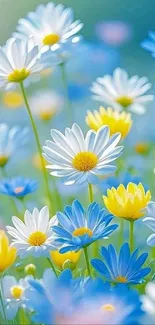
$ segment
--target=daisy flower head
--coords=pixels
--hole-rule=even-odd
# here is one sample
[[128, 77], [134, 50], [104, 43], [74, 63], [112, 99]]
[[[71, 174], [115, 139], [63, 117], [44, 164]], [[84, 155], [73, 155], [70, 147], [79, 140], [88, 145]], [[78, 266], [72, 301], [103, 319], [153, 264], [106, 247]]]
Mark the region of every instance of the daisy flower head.
[[21, 308], [25, 308], [25, 291], [29, 286], [28, 280], [34, 277], [27, 276], [26, 278], [21, 278], [18, 282], [14, 276], [6, 275], [5, 275], [2, 280], [3, 292], [4, 302], [4, 306], [6, 314], [6, 316], [8, 320], [12, 320], [16, 315], [20, 307]]
[[0, 231], [0, 273], [3, 272], [11, 266], [12, 266], [15, 261], [16, 257], [16, 249], [12, 247], [9, 245], [9, 241], [7, 236], [6, 235], [4, 231]]
[[120, 184], [116, 190], [113, 186], [112, 188], [107, 190], [107, 195], [103, 196], [103, 200], [106, 207], [114, 216], [118, 217], [123, 218], [130, 221], [134, 221], [140, 218], [145, 214], [144, 210], [147, 206], [151, 199], [151, 194], [149, 190], [145, 192], [145, 190], [142, 184], [140, 182], [138, 185], [134, 183], [130, 182], [126, 187], [122, 184]]
[[5, 195], [12, 196], [18, 198], [22, 198], [31, 193], [32, 193], [37, 190], [38, 186], [38, 182], [28, 178], [20, 177], [12, 177], [14, 178], [10, 178], [2, 179], [0, 182], [0, 193]]
[[142, 48], [146, 50], [151, 53], [151, 54], [154, 59], [155, 55], [155, 32], [151, 31], [149, 31], [148, 36], [148, 38], [144, 40], [141, 44]]
[[115, 224], [111, 225], [110, 224], [114, 216], [110, 214], [104, 209], [100, 209], [99, 205], [95, 202], [89, 205], [88, 209], [85, 211], [83, 207], [79, 201], [75, 200], [71, 206], [67, 206], [64, 210], [64, 213], [58, 211], [57, 215], [58, 225], [52, 227], [52, 229], [56, 235], [56, 242], [57, 242], [63, 245], [60, 249], [60, 253], [65, 253], [69, 251], [78, 251], [82, 248], [84, 248], [91, 244], [97, 240], [101, 239], [105, 239], [119, 226]]
[[31, 34], [33, 37], [36, 45], [37, 45], [41, 48], [51, 49], [55, 46], [60, 44], [71, 38], [76, 34], [82, 29], [83, 25], [79, 20], [74, 21], [74, 14], [72, 8], [66, 8], [61, 4], [57, 5], [50, 1], [47, 5], [42, 4], [37, 7], [35, 11], [28, 13], [27, 17], [19, 20], [17, 27], [17, 32], [13, 34], [16, 37], [22, 39], [28, 38]]
[[115, 109], [119, 111], [124, 110], [128, 110], [139, 115], [144, 114], [146, 110], [145, 106], [148, 102], [153, 100], [155, 96], [146, 94], [151, 87], [151, 85], [148, 81], [147, 77], [140, 78], [137, 76], [133, 76], [130, 78], [125, 70], [118, 68], [116, 68], [113, 74], [113, 76], [107, 75], [101, 78], [97, 78], [96, 82], [94, 82], [91, 88], [93, 94], [93, 98], [98, 101], [103, 102], [109, 105]]
[[0, 87], [9, 88], [16, 85], [18, 83], [24, 82], [27, 78], [38, 73], [42, 71], [43, 67], [39, 59], [39, 49], [37, 45], [34, 45], [34, 41], [32, 37], [26, 40], [18, 40], [14, 38], [10, 38], [7, 42], [5, 46], [0, 47]]
[[122, 139], [123, 138], [125, 138], [128, 134], [131, 128], [132, 124], [131, 116], [129, 113], [123, 112], [119, 112], [109, 107], [106, 110], [104, 107], [100, 107], [99, 111], [95, 110], [94, 112], [89, 111], [87, 112], [86, 121], [87, 125], [92, 129], [96, 131], [101, 127], [105, 125], [109, 126], [110, 130], [110, 135], [112, 135], [120, 131]]
[[14, 109], [21, 108], [24, 104], [24, 102], [23, 97], [21, 93], [17, 91], [7, 91], [3, 93], [2, 102], [3, 106], [10, 109]]
[[132, 253], [130, 253], [130, 249], [128, 243], [124, 243], [121, 248], [118, 256], [113, 245], [109, 245], [108, 248], [102, 247], [101, 250], [101, 255], [105, 262], [99, 259], [92, 259], [91, 263], [95, 270], [101, 274], [107, 280], [111, 282], [118, 283], [138, 284], [144, 282], [143, 278], [149, 274], [151, 270], [150, 268], [142, 268], [142, 267], [146, 260], [149, 254], [144, 253], [138, 257], [138, 248]]
[[4, 123], [0, 124], [0, 167], [4, 167], [9, 160], [14, 156], [18, 148], [19, 151], [19, 144], [21, 148], [23, 146], [26, 144], [28, 137], [28, 133], [29, 131], [27, 127], [23, 128], [16, 126], [9, 128], [10, 127], [6, 124], [2, 124]]
[[55, 218], [49, 219], [49, 212], [48, 207], [45, 206], [39, 211], [36, 207], [31, 214], [27, 209], [24, 216], [24, 222], [15, 216], [12, 217], [12, 220], [14, 227], [10, 226], [7, 226], [7, 230], [9, 234], [13, 237], [13, 241], [11, 246], [17, 248], [17, 253], [22, 259], [28, 256], [32, 256], [37, 257], [43, 256], [50, 257], [50, 251], [57, 248], [54, 244], [54, 237], [51, 228], [52, 225], [55, 224]]
[[144, 224], [153, 231], [153, 234], [150, 235], [147, 240], [147, 244], [150, 246], [155, 247], [155, 202], [151, 201], [148, 205], [145, 210], [145, 218], [143, 220]]
[[100, 175], [108, 174], [114, 172], [116, 169], [116, 167], [110, 163], [117, 159], [121, 154], [124, 147], [116, 145], [119, 143], [121, 136], [119, 132], [110, 137], [110, 131], [108, 126], [104, 126], [96, 132], [89, 130], [84, 138], [84, 136], [82, 131], [77, 124], [73, 124], [72, 128], [66, 128], [64, 135], [57, 130], [51, 130], [52, 141], [46, 141], [46, 146], [43, 147], [44, 152], [43, 157], [51, 164], [47, 166], [51, 171], [51, 175], [59, 177], [63, 177], [63, 180], [66, 185], [71, 185], [75, 183], [79, 184], [88, 183], [97, 183]]
[[34, 115], [43, 121], [48, 121], [52, 119], [60, 110], [63, 104], [63, 100], [61, 96], [57, 93], [55, 91], [47, 90], [43, 91], [42, 89], [42, 91], [38, 91], [29, 98], [29, 102], [31, 109], [33, 115]]
[[[151, 317], [150, 320], [154, 321], [155, 313], [155, 283], [153, 282], [149, 282], [146, 286], [145, 291], [145, 295], [141, 296], [141, 298], [143, 306], [143, 310]], [[153, 324], [153, 322], [149, 322], [149, 324]]]

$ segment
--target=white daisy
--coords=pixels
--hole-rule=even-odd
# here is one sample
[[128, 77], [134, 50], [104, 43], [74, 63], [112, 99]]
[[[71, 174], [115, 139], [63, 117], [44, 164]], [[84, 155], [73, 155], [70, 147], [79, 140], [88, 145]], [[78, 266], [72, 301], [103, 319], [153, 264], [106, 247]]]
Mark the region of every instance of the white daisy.
[[7, 226], [8, 233], [14, 238], [11, 246], [16, 247], [17, 253], [21, 258], [25, 258], [29, 255], [36, 257], [44, 256], [48, 257], [51, 250], [56, 249], [53, 243], [54, 237], [51, 227], [56, 223], [55, 217], [49, 220], [49, 212], [48, 207], [44, 206], [39, 212], [36, 207], [31, 214], [27, 209], [24, 216], [24, 223], [18, 218], [14, 216], [12, 217], [12, 221], [15, 227]]
[[120, 133], [114, 134], [111, 138], [110, 135], [109, 126], [104, 126], [95, 133], [94, 131], [90, 130], [87, 133], [85, 138], [81, 129], [77, 124], [73, 124], [72, 128], [66, 128], [64, 135], [57, 130], [51, 130], [51, 134], [53, 141], [46, 141], [46, 146], [43, 147], [44, 152], [43, 156], [50, 164], [47, 168], [51, 169], [51, 175], [65, 178], [64, 179], [64, 184], [70, 185], [75, 183], [81, 184], [85, 182], [92, 183], [96, 183], [99, 175], [108, 174], [114, 172], [117, 168], [109, 163], [115, 160], [121, 155], [123, 147], [121, 146], [116, 146], [119, 142], [121, 137]]
[[14, 38], [10, 38], [7, 42], [5, 46], [0, 47], [0, 87], [5, 87], [12, 86], [18, 83], [22, 82], [30, 76], [39, 73], [42, 69], [43, 71], [43, 67], [40, 63], [39, 56], [39, 50], [38, 46], [34, 45], [34, 41], [32, 37], [26, 40], [18, 40]]
[[15, 126], [11, 128], [6, 124], [0, 124], [0, 167], [4, 167], [5, 165], [13, 155], [15, 155], [17, 148], [19, 151], [19, 147], [22, 147], [27, 142], [28, 136], [28, 131], [29, 129], [27, 127], [22, 129], [21, 127], [17, 126]]
[[155, 319], [155, 283], [151, 282], [146, 285], [145, 293], [146, 294], [141, 297], [143, 309], [146, 313], [152, 317], [152, 321], [153, 320]]
[[146, 209], [145, 210], [145, 218], [143, 220], [144, 224], [153, 231], [153, 234], [150, 235], [147, 240], [147, 244], [150, 246], [155, 247], [155, 202], [151, 201], [148, 205]]
[[47, 121], [48, 121], [55, 115], [59, 112], [61, 108], [63, 103], [63, 99], [62, 98], [57, 92], [49, 90], [41, 90], [43, 91], [38, 91], [33, 95], [29, 98], [29, 102], [31, 109], [32, 113], [42, 120]]
[[19, 308], [25, 308], [25, 302], [26, 300], [25, 295], [25, 291], [29, 286], [28, 280], [33, 278], [32, 276], [28, 276], [24, 278], [21, 278], [18, 282], [14, 276], [7, 275], [3, 277], [2, 282], [4, 299], [4, 303], [6, 315], [8, 320], [12, 320], [16, 315], [18, 311]]
[[66, 8], [61, 4], [56, 5], [51, 2], [46, 5], [42, 4], [38, 6], [34, 12], [29, 12], [26, 18], [23, 18], [19, 20], [16, 33], [14, 33], [14, 36], [21, 39], [26, 38], [30, 36], [33, 36], [35, 42], [40, 48], [44, 47], [48, 48], [53, 46], [56, 44], [62, 43], [80, 31], [83, 25], [79, 20], [74, 21], [74, 14], [71, 8]]
[[145, 108], [145, 104], [150, 101], [154, 99], [154, 95], [145, 95], [146, 92], [151, 88], [151, 84], [148, 82], [148, 78], [146, 77], [139, 78], [137, 75], [133, 76], [130, 78], [125, 70], [118, 68], [114, 71], [113, 76], [107, 75], [101, 78], [97, 78], [96, 82], [94, 82], [91, 88], [92, 93], [94, 99], [105, 103], [118, 110], [119, 111], [123, 109], [128, 109], [133, 112], [139, 114], [144, 114], [146, 110]]

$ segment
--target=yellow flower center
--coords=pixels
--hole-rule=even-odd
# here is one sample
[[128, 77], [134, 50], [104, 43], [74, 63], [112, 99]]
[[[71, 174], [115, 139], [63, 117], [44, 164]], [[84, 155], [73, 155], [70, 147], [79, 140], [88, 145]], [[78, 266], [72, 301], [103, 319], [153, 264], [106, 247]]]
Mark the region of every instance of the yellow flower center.
[[90, 238], [91, 236], [92, 238], [93, 233], [91, 229], [84, 227], [80, 227], [82, 228], [75, 229], [72, 234], [74, 236], [82, 236], [86, 234], [88, 234]]
[[44, 121], [49, 121], [55, 114], [56, 111], [53, 107], [53, 111], [52, 109], [50, 110], [44, 111], [46, 110], [42, 110], [39, 114], [40, 119]]
[[11, 291], [10, 289], [12, 297], [16, 299], [20, 299], [23, 293], [23, 288], [19, 286], [15, 286], [11, 287]]
[[116, 279], [117, 281], [122, 283], [126, 283], [127, 281], [126, 277], [120, 276], [119, 275]]
[[22, 81], [24, 80], [29, 76], [30, 72], [28, 71], [24, 68], [20, 70], [17, 70], [17, 69], [12, 72], [8, 77], [8, 81], [17, 83]]
[[84, 172], [92, 170], [97, 164], [98, 160], [98, 158], [95, 153], [89, 152], [79, 152], [74, 158], [72, 162], [74, 168], [80, 171], [84, 171]]
[[47, 45], [51, 46], [59, 42], [60, 38], [61, 37], [57, 34], [53, 34], [55, 33], [51, 34], [50, 34], [44, 37], [43, 41], [43, 45]]
[[17, 108], [22, 106], [23, 102], [23, 98], [21, 94], [15, 91], [9, 91], [11, 92], [6, 92], [3, 97], [3, 104], [9, 108]]
[[2, 156], [4, 155], [0, 156], [0, 167], [1, 167], [5, 166], [6, 162], [7, 164], [8, 158], [7, 156]]
[[32, 246], [41, 246], [45, 242], [47, 238], [46, 234], [40, 231], [35, 231], [37, 232], [34, 232], [30, 235], [28, 239], [28, 243]]
[[115, 307], [111, 304], [103, 304], [105, 305], [101, 306], [101, 310], [103, 311], [114, 312], [115, 311]]
[[15, 193], [17, 194], [21, 193], [24, 189], [24, 187], [16, 187], [14, 190]]
[[141, 155], [143, 155], [147, 154], [149, 150], [149, 146], [148, 143], [146, 143], [140, 142], [136, 144], [135, 147], [135, 152]]
[[116, 100], [116, 102], [125, 108], [126, 108], [133, 103], [133, 99], [131, 97], [127, 96], [120, 96], [122, 97], [118, 97]]

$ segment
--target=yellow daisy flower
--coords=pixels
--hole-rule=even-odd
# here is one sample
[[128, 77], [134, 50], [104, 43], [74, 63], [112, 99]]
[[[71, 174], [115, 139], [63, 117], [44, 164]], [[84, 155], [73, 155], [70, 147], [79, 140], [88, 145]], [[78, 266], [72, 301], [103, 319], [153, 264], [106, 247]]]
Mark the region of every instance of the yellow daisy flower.
[[151, 194], [149, 190], [146, 193], [143, 186], [140, 182], [138, 185], [130, 182], [127, 186], [126, 189], [123, 184], [119, 185], [119, 186], [116, 190], [113, 186], [112, 188], [107, 190], [107, 196], [103, 196], [103, 200], [105, 205], [110, 212], [117, 217], [123, 218], [128, 220], [130, 221], [134, 221], [140, 218], [144, 215], [144, 210], [151, 199]]
[[115, 133], [120, 132], [122, 138], [125, 138], [129, 132], [131, 128], [132, 124], [131, 116], [129, 113], [123, 112], [119, 112], [109, 107], [106, 110], [105, 108], [101, 106], [98, 112], [96, 109], [94, 112], [87, 111], [86, 121], [87, 125], [92, 129], [96, 131], [101, 127], [104, 125], [108, 125], [110, 129], [110, 134], [112, 135]]
[[51, 257], [54, 262], [56, 266], [62, 269], [64, 264], [66, 261], [70, 261], [72, 263], [76, 265], [79, 260], [81, 252], [80, 251], [76, 253], [74, 251], [65, 253], [63, 254], [59, 253], [59, 251], [51, 251], [50, 253]]

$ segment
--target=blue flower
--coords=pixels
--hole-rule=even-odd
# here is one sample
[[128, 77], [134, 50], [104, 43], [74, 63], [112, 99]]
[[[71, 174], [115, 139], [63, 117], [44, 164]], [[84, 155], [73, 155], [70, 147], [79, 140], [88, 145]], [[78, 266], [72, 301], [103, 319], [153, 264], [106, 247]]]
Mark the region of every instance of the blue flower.
[[[128, 184], [128, 183], [132, 182], [138, 185], [142, 181], [141, 177], [137, 176], [138, 175], [133, 175], [128, 172], [123, 172], [125, 173], [121, 173], [118, 177], [115, 176], [109, 177], [101, 181], [98, 185], [99, 189], [104, 193], [108, 190], [106, 189], [111, 189], [113, 187], [117, 188], [120, 184], [122, 184], [126, 187]], [[147, 188], [146, 186], [145, 188]]]
[[138, 249], [137, 249], [132, 253], [130, 253], [130, 249], [128, 244], [127, 243], [123, 244], [120, 250], [119, 256], [117, 256], [114, 246], [110, 244], [108, 248], [102, 247], [101, 250], [101, 254], [105, 261], [105, 263], [99, 259], [92, 259], [91, 263], [93, 267], [109, 281], [112, 281], [118, 283], [127, 283], [136, 284], [141, 283], [145, 280], [142, 279], [147, 275], [148, 275], [151, 270], [150, 268], [146, 267], [147, 268], [142, 268], [142, 266], [145, 262], [149, 254], [145, 253], [144, 253], [138, 257]]
[[34, 180], [28, 179], [30, 178], [18, 177], [12, 177], [14, 178], [9, 178], [3, 179], [0, 183], [0, 193], [3, 194], [19, 198], [23, 198], [24, 196], [29, 194], [37, 190], [38, 186], [38, 182]]
[[85, 247], [91, 244], [95, 241], [101, 239], [107, 238], [118, 226], [117, 224], [109, 225], [112, 219], [113, 219], [113, 215], [108, 213], [105, 209], [100, 209], [99, 205], [95, 202], [90, 204], [86, 212], [82, 206], [79, 201], [75, 200], [72, 204], [72, 206], [67, 206], [64, 211], [64, 213], [60, 212], [57, 213], [57, 218], [59, 223], [58, 226], [53, 226], [52, 228], [56, 235], [57, 236], [56, 241], [63, 245], [60, 249], [60, 253], [64, 253], [72, 250], [77, 251], [84, 247]]
[[154, 58], [155, 56], [155, 32], [151, 31], [148, 33], [149, 38], [144, 40], [141, 44], [142, 48], [143, 48], [151, 53]]
[[29, 283], [32, 286], [25, 291], [25, 296], [27, 299], [27, 307], [34, 311], [32, 318], [33, 322], [39, 323], [50, 324], [56, 324], [56, 317], [62, 317], [62, 325], [64, 319], [71, 314], [72, 309], [75, 304], [76, 297], [79, 296], [80, 298], [80, 294], [83, 289], [85, 282], [87, 282], [87, 278], [84, 280], [81, 278], [72, 279], [72, 274], [70, 270], [64, 270], [57, 279], [55, 275], [50, 269], [46, 269], [43, 274], [43, 278], [41, 281], [37, 280], [30, 280]]
[[85, 287], [83, 297], [83, 301], [84, 307], [79, 310], [80, 315], [87, 315], [92, 322], [76, 322], [79, 324], [99, 324], [108, 325], [106, 324], [115, 325], [135, 325], [139, 324], [144, 313], [142, 310], [142, 304], [140, 300], [138, 292], [136, 290], [132, 290], [125, 284], [119, 284], [113, 287], [110, 286], [110, 283], [105, 283], [100, 279], [96, 279], [94, 280], [90, 280]]

